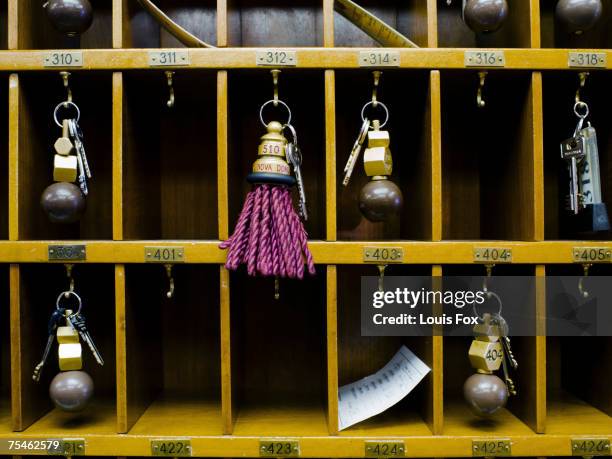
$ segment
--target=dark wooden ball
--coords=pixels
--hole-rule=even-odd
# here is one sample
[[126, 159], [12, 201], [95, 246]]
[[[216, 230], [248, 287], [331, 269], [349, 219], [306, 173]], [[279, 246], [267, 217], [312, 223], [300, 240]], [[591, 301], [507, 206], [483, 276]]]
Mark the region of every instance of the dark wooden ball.
[[49, 392], [51, 399], [58, 408], [64, 411], [73, 412], [82, 411], [93, 396], [94, 390], [94, 383], [91, 377], [85, 371], [69, 371], [62, 372], [55, 376], [50, 385]]
[[479, 33], [486, 32], [494, 32], [501, 28], [508, 16], [508, 5], [507, 0], [467, 0], [464, 11], [464, 19], [467, 25], [474, 31]]
[[359, 208], [363, 215], [369, 220], [373, 222], [383, 222], [400, 213], [403, 203], [403, 198], [402, 193], [398, 186], [390, 180], [385, 179], [381, 180], [373, 180], [369, 182], [362, 188], [359, 198]]
[[602, 4], [601, 0], [559, 0], [555, 11], [557, 19], [563, 24], [570, 33], [581, 33], [590, 29], [596, 25], [602, 15]]
[[79, 220], [86, 207], [86, 200], [79, 187], [71, 183], [65, 182], [58, 182], [51, 185], [44, 190], [41, 197], [41, 205], [51, 222], [58, 223], [73, 223]]
[[93, 19], [93, 9], [89, 0], [50, 0], [46, 7], [48, 18], [55, 29], [70, 36], [78, 35], [84, 32], [91, 26]]
[[468, 378], [465, 382], [463, 387], [464, 397], [471, 409], [476, 415], [484, 417], [490, 416], [505, 406], [508, 398], [508, 390], [505, 382], [495, 375], [476, 373]]

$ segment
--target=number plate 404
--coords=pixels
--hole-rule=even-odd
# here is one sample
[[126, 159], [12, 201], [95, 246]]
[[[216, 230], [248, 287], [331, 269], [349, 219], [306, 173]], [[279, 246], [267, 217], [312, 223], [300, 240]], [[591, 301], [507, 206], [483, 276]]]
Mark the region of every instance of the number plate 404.
[[173, 439], [171, 440], [151, 440], [151, 450], [152, 456], [169, 457], [188, 457], [192, 456], [191, 442], [187, 439]]
[[259, 445], [259, 457], [278, 457], [280, 458], [295, 457], [300, 457], [300, 449], [298, 441], [265, 440], [260, 440]]

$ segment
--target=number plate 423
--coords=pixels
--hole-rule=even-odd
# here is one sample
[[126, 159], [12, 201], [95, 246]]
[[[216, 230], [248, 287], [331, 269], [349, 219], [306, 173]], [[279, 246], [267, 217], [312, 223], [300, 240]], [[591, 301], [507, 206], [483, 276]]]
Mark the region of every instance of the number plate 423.
[[294, 457], [300, 457], [299, 441], [264, 440], [259, 441], [259, 457], [277, 457], [281, 458]]

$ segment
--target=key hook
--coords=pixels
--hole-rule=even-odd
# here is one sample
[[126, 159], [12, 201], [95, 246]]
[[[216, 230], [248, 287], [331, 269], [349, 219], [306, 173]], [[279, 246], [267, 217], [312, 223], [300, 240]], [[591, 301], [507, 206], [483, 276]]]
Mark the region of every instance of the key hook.
[[71, 73], [66, 71], [59, 72], [63, 82], [63, 84], [66, 89], [67, 93], [67, 97], [65, 102], [64, 103], [64, 107], [67, 108], [70, 103], [72, 103], [73, 99], [72, 92], [70, 85], [69, 79], [71, 75]]
[[65, 292], [63, 294], [65, 298], [69, 298], [72, 293], [74, 293], [75, 287], [75, 281], [72, 272], [74, 265], [72, 264], [65, 264], [66, 272], [67, 277], [69, 281], [69, 290]]
[[586, 81], [589, 75], [589, 72], [581, 72], [578, 74], [579, 78], [579, 86], [576, 92], [575, 99], [575, 103], [578, 104], [583, 102], [581, 99], [581, 90], [585, 88]]
[[593, 264], [583, 264], [583, 276], [580, 277], [578, 284], [578, 289], [580, 293], [583, 298], [588, 298], [590, 294], [584, 287], [584, 282], [588, 276], [589, 274], [589, 270], [592, 265]]
[[378, 289], [379, 293], [384, 291], [384, 278], [386, 269], [388, 265], [377, 265], [378, 271], [379, 269]]
[[279, 300], [280, 298], [280, 281], [278, 275], [274, 280], [274, 298], [275, 300]]
[[373, 71], [373, 77], [374, 83], [373, 81], [372, 100], [372, 105], [375, 109], [378, 105], [378, 101], [377, 99], [378, 93], [378, 89], [382, 73], [382, 71]]
[[478, 72], [479, 81], [479, 85], [477, 91], [477, 104], [478, 108], [483, 108], [487, 105], [483, 97], [483, 91], [488, 73], [487, 71], [480, 71], [482, 72]]
[[281, 72], [281, 70], [275, 69], [271, 71], [273, 82], [273, 102], [275, 107], [278, 106], [279, 102], [279, 76]]
[[171, 264], [165, 264], [166, 273], [168, 278], [169, 284], [169, 289], [166, 294], [166, 298], [170, 299], [174, 297], [175, 288], [175, 284], [174, 279], [172, 273], [173, 265]]
[[175, 105], [175, 92], [173, 84], [173, 79], [175, 72], [173, 71], [166, 71], [165, 74], [166, 76], [169, 93], [169, 98], [167, 102], [167, 107], [172, 109]]
[[492, 275], [492, 269], [494, 268], [495, 264], [486, 264], [485, 267], [486, 271], [486, 275], [484, 279], [483, 280], [483, 286], [482, 288], [485, 293], [490, 297], [493, 293], [494, 292], [490, 292], [488, 286], [489, 288], [488, 282]]

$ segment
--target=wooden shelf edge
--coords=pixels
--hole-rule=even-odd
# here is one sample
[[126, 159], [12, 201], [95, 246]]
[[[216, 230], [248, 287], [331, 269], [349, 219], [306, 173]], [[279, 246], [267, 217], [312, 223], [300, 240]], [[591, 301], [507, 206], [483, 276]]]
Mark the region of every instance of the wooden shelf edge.
[[[550, 241], [530, 242], [508, 241], [324, 241], [316, 240], [309, 243], [316, 263], [321, 265], [366, 264], [363, 260], [363, 247], [390, 247], [403, 249], [404, 255], [403, 264], [422, 264], [433, 265], [456, 264], [474, 264], [473, 253], [475, 248], [497, 248], [512, 249], [512, 264], [573, 264], [572, 250], [578, 247], [597, 247], [612, 249], [612, 241]], [[196, 240], [108, 241], [53, 241], [0, 241], [0, 263], [48, 263], [48, 245], [86, 245], [86, 263], [145, 263], [145, 247], [180, 247], [184, 249], [184, 263], [199, 264], [221, 264], [225, 262], [226, 251], [219, 249], [219, 240]], [[52, 262], [65, 263], [67, 260], [55, 260]]]
[[[400, 56], [400, 68], [429, 69], [465, 69], [464, 58], [465, 48], [314, 48], [281, 48], [296, 51], [297, 61], [296, 68], [314, 68], [325, 69], [348, 68], [359, 68], [359, 52], [364, 51], [379, 51], [390, 50], [397, 51]], [[57, 71], [59, 67], [44, 67], [43, 58], [51, 52], [62, 51], [82, 51], [83, 66], [68, 68], [74, 70], [119, 70], [142, 69], [160, 70], [160, 67], [149, 67], [149, 53], [152, 49], [80, 49], [78, 50], [34, 50], [0, 51], [0, 71], [27, 71], [46, 70]], [[257, 68], [256, 57], [257, 51], [268, 50], [272, 48], [221, 48], [209, 49], [189, 48], [190, 62], [189, 66], [176, 66], [177, 69], [224, 69]], [[499, 69], [548, 70], [571, 70], [568, 66], [568, 52], [580, 50], [556, 49], [504, 48], [506, 67], [495, 67]], [[594, 52], [603, 52], [607, 54], [607, 69], [612, 68], [612, 50], [590, 50], [581, 51]], [[474, 48], [470, 50], [485, 50], [478, 48]], [[182, 51], [186, 48], [176, 48]]]

